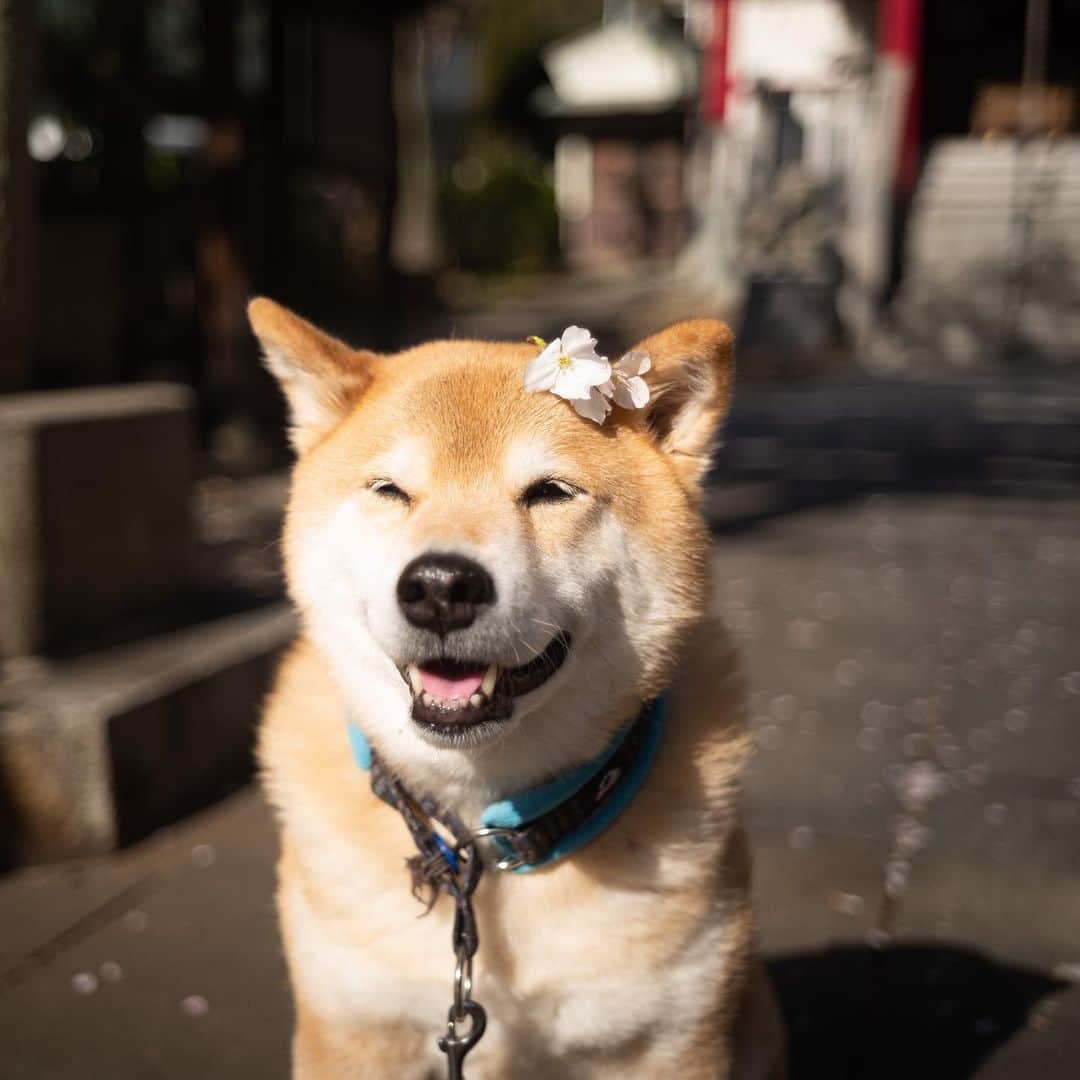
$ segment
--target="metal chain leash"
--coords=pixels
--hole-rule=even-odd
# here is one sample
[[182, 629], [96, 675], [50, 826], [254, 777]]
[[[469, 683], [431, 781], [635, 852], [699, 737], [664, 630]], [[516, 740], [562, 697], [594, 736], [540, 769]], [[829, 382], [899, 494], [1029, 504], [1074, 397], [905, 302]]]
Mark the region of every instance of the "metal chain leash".
[[[414, 798], [372, 751], [369, 766], [373, 793], [402, 816], [419, 853], [408, 860], [414, 896], [431, 907], [441, 892], [450, 895], [455, 905], [452, 934], [454, 956], [453, 993], [445, 1034], [438, 1039], [438, 1047], [446, 1054], [448, 1080], [462, 1080], [464, 1059], [485, 1033], [486, 1011], [473, 998], [473, 959], [480, 944], [472, 899], [484, 867], [478, 842], [494, 842], [488, 853], [496, 870], [504, 871], [541, 863], [561, 838], [588, 821], [612, 794], [648, 746], [651, 731], [654, 741], [662, 715], [654, 703], [645, 707], [590, 779], [527, 825], [519, 827], [484, 826], [469, 832], [457, 816], [430, 798]], [[448, 843], [437, 826], [452, 838]]]
[[[402, 815], [419, 853], [408, 860], [415, 895], [422, 900], [420, 889], [429, 888], [428, 903], [429, 911], [440, 892], [448, 894], [455, 903], [452, 938], [455, 960], [452, 1003], [448, 1012], [446, 1034], [438, 1038], [438, 1047], [447, 1055], [447, 1080], [463, 1080], [463, 1060], [484, 1034], [486, 1026], [486, 1012], [472, 997], [472, 965], [480, 942], [472, 899], [483, 869], [483, 864], [473, 839], [455, 814], [438, 806], [431, 800], [415, 801], [373, 754], [371, 765], [371, 788], [377, 796]], [[440, 835], [432, 822], [442, 825], [454, 838], [453, 847]]]
[[472, 896], [480, 876], [482, 863], [472, 841], [458, 845], [454, 853], [463, 870], [455, 883], [457, 887], [452, 893], [455, 903], [452, 939], [455, 956], [453, 983], [453, 1000], [447, 1016], [447, 1033], [438, 1040], [439, 1047], [447, 1056], [447, 1080], [462, 1080], [464, 1058], [482, 1037], [486, 1027], [486, 1013], [482, 1006], [472, 998], [472, 964], [479, 942]]

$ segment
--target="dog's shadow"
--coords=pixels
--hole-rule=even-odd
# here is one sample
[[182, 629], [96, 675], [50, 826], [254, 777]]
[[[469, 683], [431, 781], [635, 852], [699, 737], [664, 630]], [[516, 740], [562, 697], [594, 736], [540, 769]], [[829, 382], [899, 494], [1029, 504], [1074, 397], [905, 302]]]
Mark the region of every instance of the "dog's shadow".
[[[768, 965], [787, 1022], [791, 1080], [954, 1080], [977, 1077], [980, 1064], [1027, 1025], [1033, 1009], [1042, 999], [1060, 992], [1067, 984], [1030, 970], [1002, 965], [982, 954], [961, 948], [925, 945], [906, 945], [877, 950], [866, 947], [839, 947], [772, 958]], [[1039, 1080], [1058, 1080], [1059, 1076], [1080, 1075], [1080, 1063], [1071, 1063], [1077, 1073], [1042, 1073]]]

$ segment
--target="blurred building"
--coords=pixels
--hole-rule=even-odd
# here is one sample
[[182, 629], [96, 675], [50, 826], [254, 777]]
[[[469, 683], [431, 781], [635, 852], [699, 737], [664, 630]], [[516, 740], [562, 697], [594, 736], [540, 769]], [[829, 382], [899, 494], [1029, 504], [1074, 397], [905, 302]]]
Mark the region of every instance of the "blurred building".
[[556, 128], [554, 176], [562, 250], [571, 268], [624, 264], [645, 258], [673, 258], [683, 249], [688, 231], [687, 135], [696, 109], [699, 77], [696, 51], [667, 26], [625, 18], [604, 23], [573, 38], [556, 42], [545, 50], [544, 63], [552, 83], [537, 94], [536, 106]]
[[1080, 5], [1072, 0], [997, 0], [929, 5], [920, 0], [699, 0], [684, 4], [608, 0], [597, 22], [541, 51], [549, 83], [533, 95], [534, 108], [552, 124], [561, 252], [570, 268], [628, 268], [640, 259], [678, 260], [685, 274], [741, 296], [744, 360], [760, 352], [787, 355], [783, 371], [806, 370], [845, 342], [866, 362], [894, 365], [967, 366], [1022, 354], [1030, 362], [1064, 362], [1080, 353], [1080, 331], [1073, 310], [1080, 287], [1074, 132], [1080, 64], [1072, 44], [1080, 33]]
[[886, 325], [901, 345], [892, 360], [914, 349], [962, 365], [986, 354], [984, 338], [1007, 341], [1010, 355], [1068, 357], [1077, 351], [1076, 143], [1080, 0], [623, 0], [505, 4], [470, 0], [384, 4], [318, 0], [17, 0], [7, 16], [22, 45], [7, 67], [7, 121], [27, 131], [32, 160], [16, 153], [5, 173], [17, 211], [4, 216], [9, 289], [5, 385], [53, 387], [164, 377], [195, 385], [208, 434], [245, 409], [270, 426], [276, 397], [257, 372], [242, 317], [243, 299], [266, 290], [346, 333], [380, 346], [417, 331], [403, 309], [432, 299], [411, 287], [448, 269], [489, 276], [557, 269], [632, 268], [640, 259], [671, 266], [746, 298], [748, 345], [761, 328], [781, 328], [779, 344], [819, 352], [844, 336], [869, 356]]
[[[748, 277], [749, 337], [791, 322], [776, 345], [820, 347], [827, 335], [826, 286], [834, 285], [836, 313], [865, 360], [940, 369], [977, 366], [1020, 353], [1032, 362], [1066, 362], [1080, 355], [1080, 325], [1073, 314], [1080, 291], [1080, 213], [1075, 98], [1080, 79], [1080, 5], [1068, 0], [925, 3], [920, 0], [719, 0], [710, 5], [703, 96], [712, 166], [703, 226], [705, 271]], [[896, 333], [880, 350], [883, 318]], [[797, 341], [799, 329], [817, 323], [811, 341]]]
[[175, 379], [197, 387], [210, 429], [231, 410], [270, 392], [258, 377], [242, 311], [255, 290], [271, 291], [317, 316], [351, 309], [375, 342], [393, 334], [389, 250], [398, 171], [394, 97], [395, 28], [420, 4], [293, 3], [289, 0], [45, 0], [33, 7], [33, 27], [34, 77], [27, 75], [27, 135], [34, 191], [22, 201], [38, 225], [28, 331], [34, 363], [21, 382], [37, 387], [84, 385], [153, 377]]

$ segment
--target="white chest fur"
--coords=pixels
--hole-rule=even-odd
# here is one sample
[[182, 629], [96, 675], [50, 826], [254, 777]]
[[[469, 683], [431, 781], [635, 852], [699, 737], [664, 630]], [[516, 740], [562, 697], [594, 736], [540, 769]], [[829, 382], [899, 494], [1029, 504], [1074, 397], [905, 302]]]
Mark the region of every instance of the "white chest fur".
[[[691, 1026], [716, 1000], [712, 992], [726, 973], [725, 954], [731, 939], [730, 910], [692, 902], [677, 889], [665, 898], [664, 877], [677, 882], [685, 867], [673, 864], [670, 876], [653, 869], [649, 889], [613, 886], [590, 879], [570, 865], [544, 875], [485, 875], [475, 898], [482, 946], [476, 960], [474, 996], [488, 1011], [488, 1032], [469, 1059], [470, 1077], [508, 1077], [529, 1062], [529, 1076], [567, 1076], [566, 1061], [617, 1052], [639, 1040], [670, 1029], [672, 1016]], [[428, 1067], [442, 1060], [434, 1041], [442, 1031], [451, 998], [453, 959], [450, 941], [452, 905], [444, 897], [427, 917], [409, 892], [404, 868], [395, 888], [362, 874], [337, 876], [332, 903], [343, 915], [352, 905], [352, 919], [328, 919], [310, 906], [301, 888], [286, 889], [281, 898], [297, 989], [309, 1007], [333, 1024], [351, 1028], [398, 1024], [405, 1018], [431, 1033]]]

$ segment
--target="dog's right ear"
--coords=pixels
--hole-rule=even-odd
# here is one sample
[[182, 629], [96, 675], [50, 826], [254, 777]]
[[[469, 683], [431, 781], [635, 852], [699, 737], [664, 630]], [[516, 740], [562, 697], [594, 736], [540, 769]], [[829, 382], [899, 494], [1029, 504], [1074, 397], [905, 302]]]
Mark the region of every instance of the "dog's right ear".
[[345, 417], [370, 381], [369, 363], [373, 354], [352, 349], [283, 307], [266, 298], [256, 298], [247, 308], [251, 326], [263, 349], [267, 367], [278, 380], [287, 399], [290, 415], [290, 441], [298, 453], [304, 453]]

